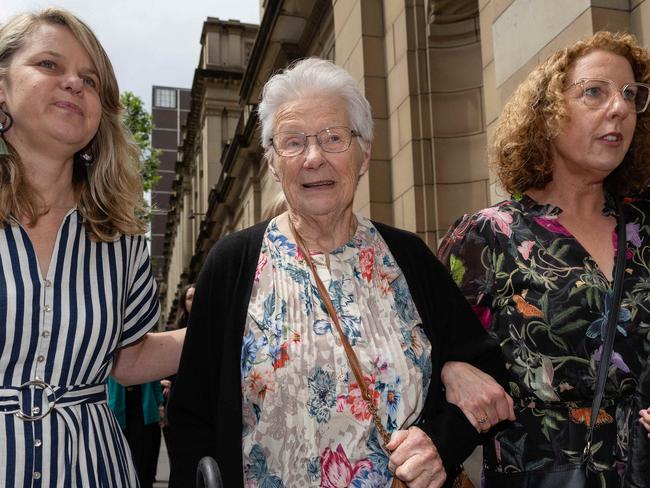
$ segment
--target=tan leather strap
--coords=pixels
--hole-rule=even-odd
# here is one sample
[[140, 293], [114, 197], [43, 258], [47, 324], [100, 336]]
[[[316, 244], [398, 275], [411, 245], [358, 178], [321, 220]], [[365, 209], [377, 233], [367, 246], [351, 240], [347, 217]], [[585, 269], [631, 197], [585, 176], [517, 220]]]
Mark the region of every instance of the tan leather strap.
[[377, 429], [384, 443], [387, 444], [390, 440], [390, 435], [383, 426], [363, 375], [362, 370], [357, 357], [352, 347], [343, 331], [334, 306], [331, 300], [329, 293], [324, 285], [317, 272], [312, 258], [302, 238], [295, 228], [291, 219], [292, 218], [288, 218], [290, 228], [294, 236], [298, 248], [302, 254], [314, 278], [320, 295], [329, 315], [337, 330], [342, 345], [345, 351], [349, 364], [361, 391], [364, 400], [372, 416], [373, 422]]

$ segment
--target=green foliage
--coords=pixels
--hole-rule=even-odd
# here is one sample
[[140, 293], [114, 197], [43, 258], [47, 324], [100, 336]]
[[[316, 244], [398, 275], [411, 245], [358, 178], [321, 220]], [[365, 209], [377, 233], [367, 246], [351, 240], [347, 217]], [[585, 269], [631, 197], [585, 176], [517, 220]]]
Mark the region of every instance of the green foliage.
[[143, 178], [144, 190], [149, 192], [160, 178], [157, 172], [159, 165], [159, 158], [160, 152], [152, 147], [151, 142], [151, 133], [154, 128], [151, 115], [146, 111], [142, 100], [131, 92], [127, 91], [121, 95], [120, 100], [126, 111], [125, 116], [125, 123], [132, 134], [140, 150], [141, 173]]

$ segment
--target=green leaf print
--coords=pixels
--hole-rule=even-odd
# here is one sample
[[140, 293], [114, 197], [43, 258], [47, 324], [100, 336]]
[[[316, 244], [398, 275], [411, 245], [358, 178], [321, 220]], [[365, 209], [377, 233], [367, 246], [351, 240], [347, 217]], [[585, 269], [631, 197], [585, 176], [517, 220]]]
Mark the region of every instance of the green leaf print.
[[450, 271], [453, 279], [457, 286], [461, 287], [463, 283], [463, 279], [466, 269], [461, 259], [457, 258], [453, 253], [450, 257], [450, 261], [449, 263], [450, 267]]

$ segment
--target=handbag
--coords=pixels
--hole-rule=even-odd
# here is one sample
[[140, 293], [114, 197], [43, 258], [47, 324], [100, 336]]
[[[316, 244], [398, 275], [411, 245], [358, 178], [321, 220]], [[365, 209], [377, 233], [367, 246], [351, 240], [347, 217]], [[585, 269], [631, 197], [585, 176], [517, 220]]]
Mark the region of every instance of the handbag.
[[634, 414], [642, 409], [647, 408], [650, 403], [650, 360], [647, 360], [644, 371], [639, 378], [636, 391], [634, 395], [631, 410], [633, 414], [629, 429], [628, 452], [627, 465], [620, 488], [650, 488], [650, 440], [647, 432], [644, 426], [638, 421], [638, 417]]
[[[302, 238], [295, 228], [291, 219], [292, 218], [288, 218], [290, 229], [294, 236], [298, 248], [302, 254], [313, 276], [323, 303], [337, 331], [347, 357], [348, 362], [361, 392], [362, 397], [372, 417], [373, 422], [384, 444], [384, 449], [390, 453], [390, 451], [385, 447], [390, 441], [390, 435], [384, 427], [379, 416], [366, 383], [357, 357], [352, 347], [343, 331], [335, 309], [328, 291], [324, 285], [317, 272], [310, 254]], [[452, 484], [453, 488], [475, 488], [463, 470], [461, 471]], [[391, 488], [407, 488], [407, 484], [396, 476], [393, 476]]]
[[622, 204], [617, 201], [618, 217], [618, 244], [615, 268], [615, 275], [612, 306], [609, 314], [601, 358], [598, 368], [597, 380], [591, 412], [591, 420], [585, 439], [585, 446], [581, 459], [581, 463], [559, 465], [546, 469], [509, 473], [501, 473], [484, 470], [485, 483], [484, 488], [585, 488], [587, 484], [587, 461], [590, 457], [594, 431], [598, 414], [600, 410], [615, 337], [623, 285], [623, 277], [625, 266], [626, 230]]

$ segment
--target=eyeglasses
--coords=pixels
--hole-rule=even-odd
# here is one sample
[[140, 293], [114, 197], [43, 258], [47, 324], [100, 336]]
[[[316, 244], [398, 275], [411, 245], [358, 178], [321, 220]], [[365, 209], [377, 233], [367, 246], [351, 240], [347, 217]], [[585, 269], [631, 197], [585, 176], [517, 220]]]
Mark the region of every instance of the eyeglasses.
[[356, 131], [344, 126], [339, 126], [335, 127], [329, 127], [322, 130], [315, 134], [308, 135], [303, 132], [277, 132], [270, 140], [276, 153], [281, 156], [288, 157], [298, 156], [304, 152], [308, 144], [308, 138], [315, 137], [317, 142], [323, 151], [330, 153], [338, 153], [346, 151], [350, 146], [352, 138], [360, 136]]
[[582, 78], [569, 85], [568, 90], [574, 86], [579, 86], [582, 90], [582, 94], [581, 98], [583, 102], [587, 107], [597, 109], [608, 106], [615, 95], [619, 93], [631, 112], [640, 113], [645, 112], [650, 100], [650, 85], [636, 82], [626, 84], [619, 88], [612, 80], [595, 78]]

